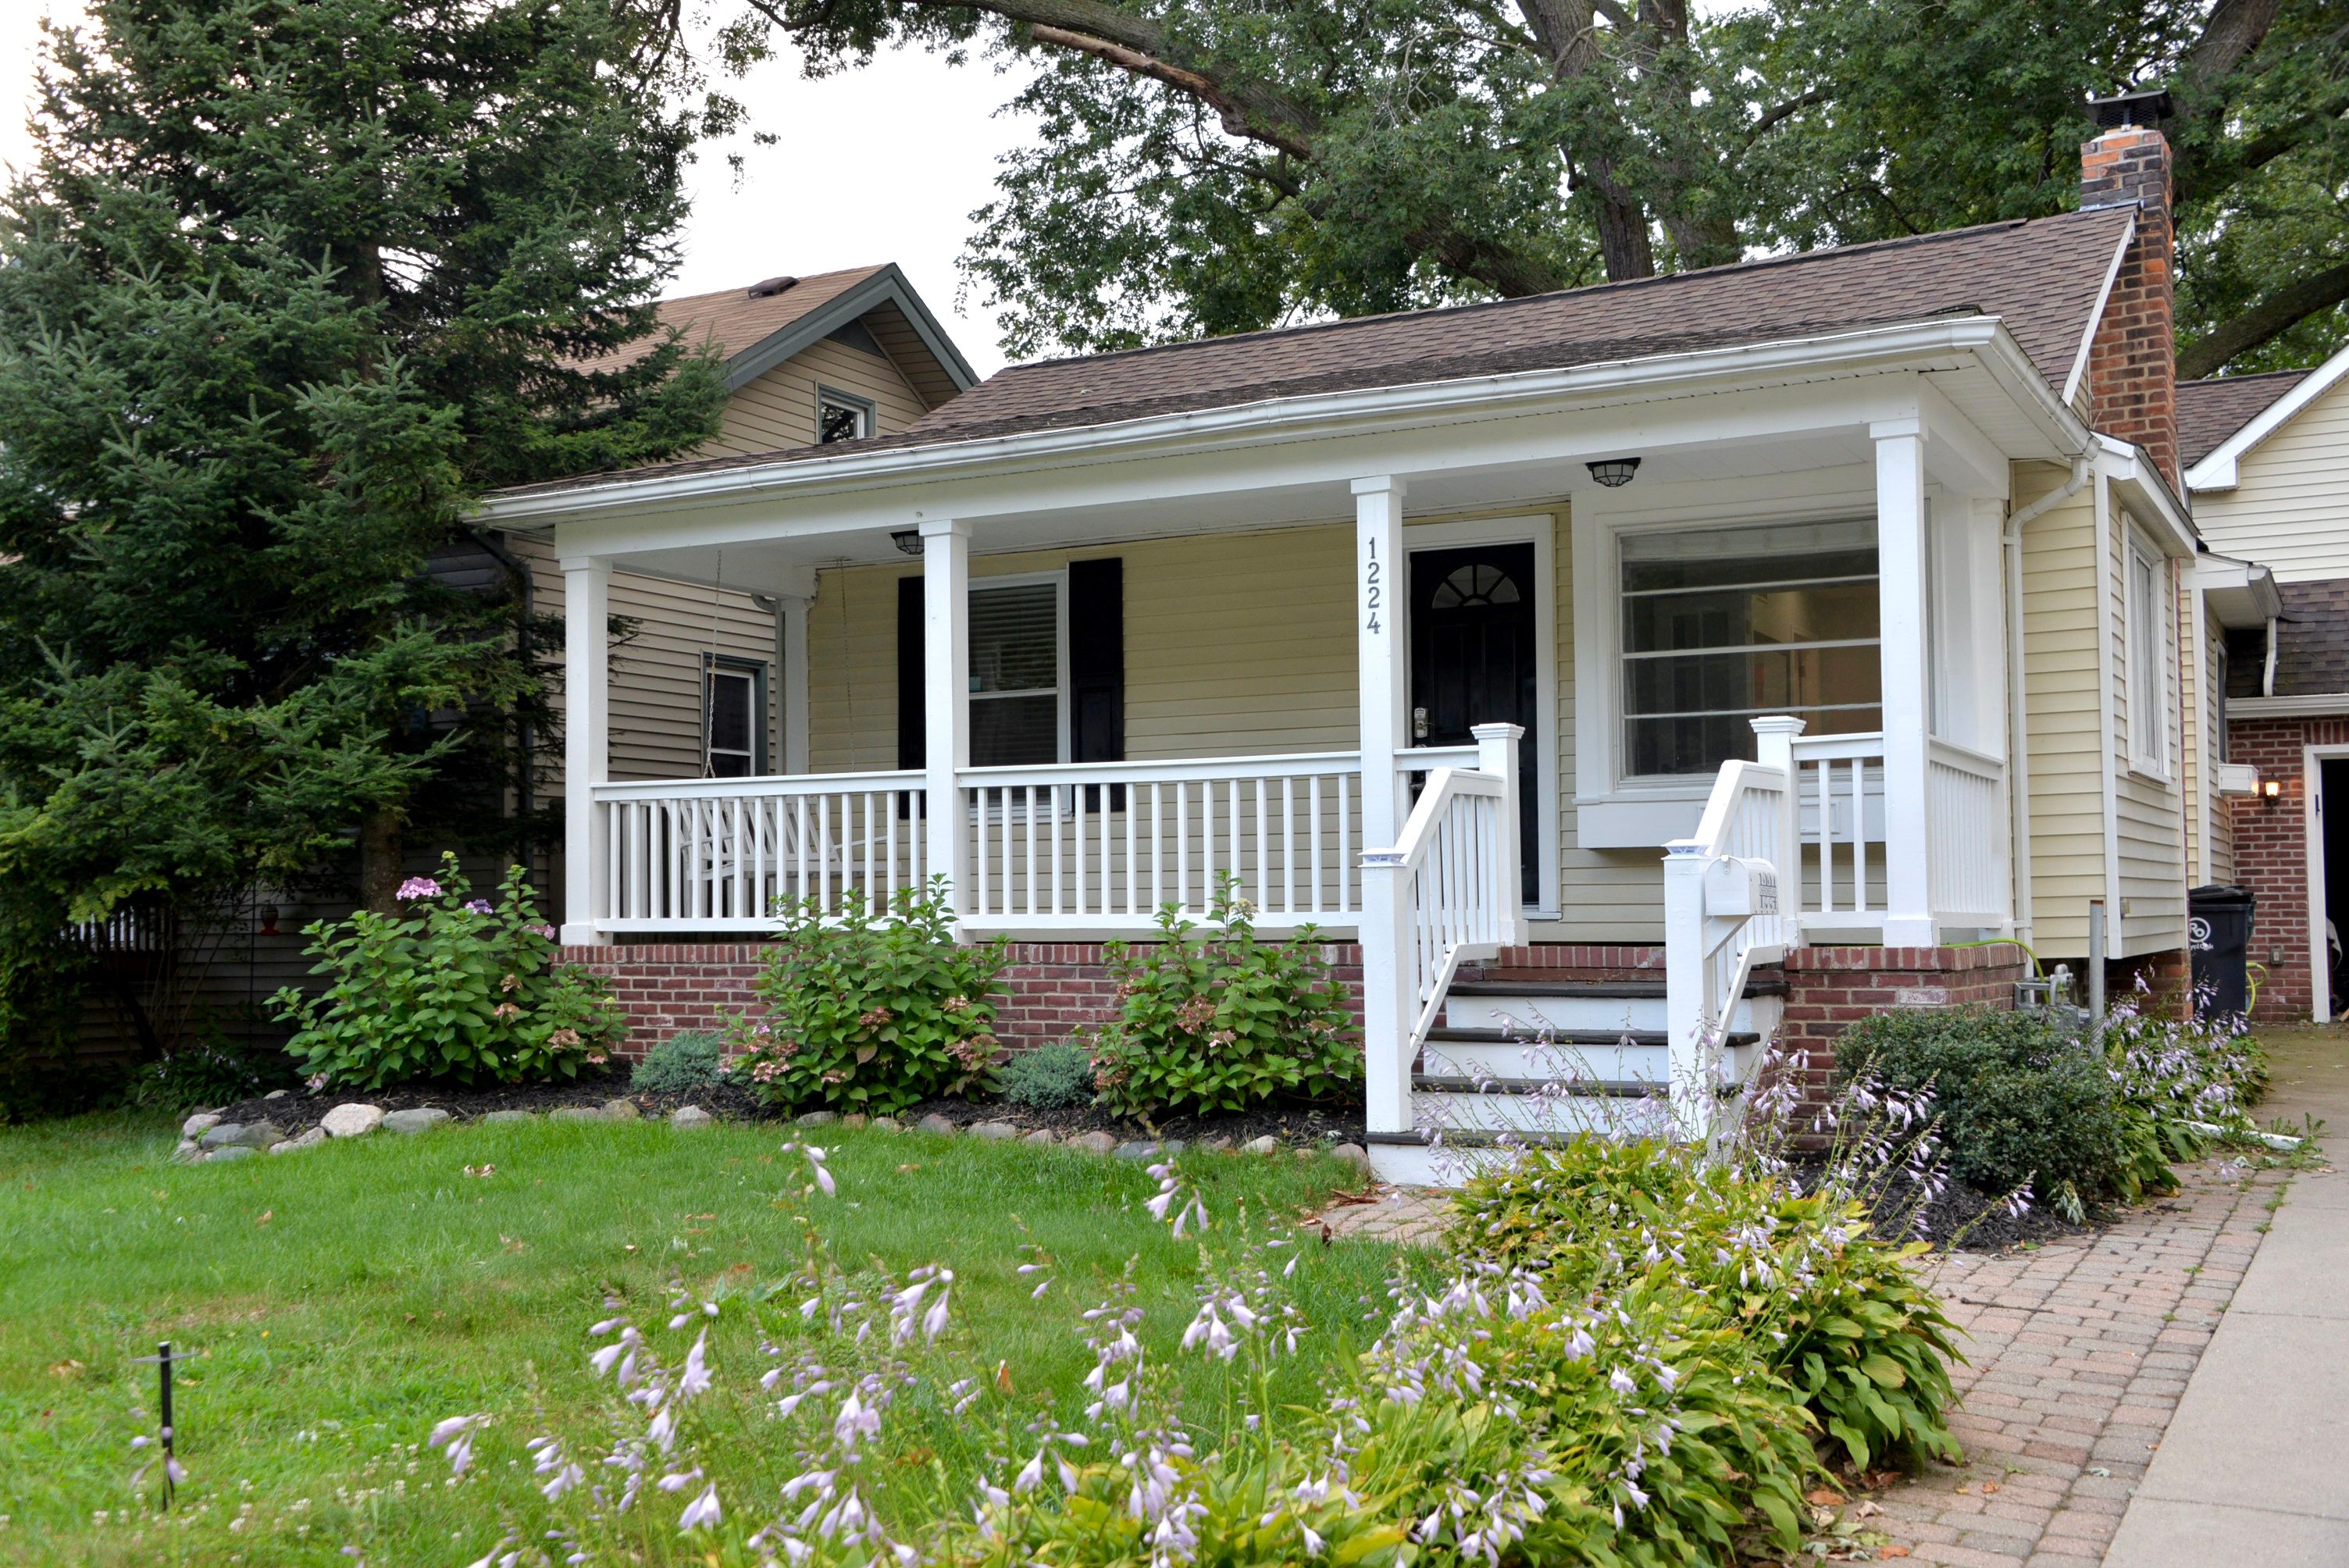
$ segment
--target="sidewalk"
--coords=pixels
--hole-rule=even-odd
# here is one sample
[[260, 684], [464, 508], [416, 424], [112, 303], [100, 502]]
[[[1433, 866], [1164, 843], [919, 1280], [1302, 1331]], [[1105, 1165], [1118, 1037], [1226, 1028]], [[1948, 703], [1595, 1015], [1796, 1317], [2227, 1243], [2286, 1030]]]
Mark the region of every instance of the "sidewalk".
[[[2218, 1562], [2268, 1568], [2337, 1568], [2349, 1562], [2349, 1173], [2337, 1168], [2297, 1176], [2197, 1367], [2165, 1437], [2127, 1510], [2103, 1568], [2200, 1568]], [[2303, 1030], [2269, 1036], [2274, 1082], [2262, 1116], [2314, 1115], [2329, 1123], [2327, 1140], [2333, 1150], [2349, 1151], [2349, 1030]]]

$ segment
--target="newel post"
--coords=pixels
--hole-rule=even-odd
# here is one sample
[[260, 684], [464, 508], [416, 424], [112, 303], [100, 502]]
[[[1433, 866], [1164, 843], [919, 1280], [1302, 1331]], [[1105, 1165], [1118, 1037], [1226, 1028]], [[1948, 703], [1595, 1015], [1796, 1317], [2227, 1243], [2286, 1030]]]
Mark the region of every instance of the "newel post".
[[969, 840], [958, 789], [958, 773], [969, 765], [968, 618], [970, 525], [959, 520], [925, 520], [918, 526], [923, 543], [924, 611], [925, 756], [928, 875], [947, 880], [950, 908], [957, 913], [968, 907]]
[[1404, 822], [1395, 753], [1409, 747], [1403, 714], [1408, 668], [1401, 619], [1403, 480], [1384, 477], [1354, 480], [1357, 514], [1356, 611], [1362, 840], [1361, 944], [1363, 961], [1366, 1124], [1372, 1133], [1411, 1130], [1409, 1034], [1418, 1006], [1410, 955], [1413, 915], [1409, 871], [1390, 857]]
[[1779, 913], [1777, 924], [1778, 938], [1790, 945], [1799, 939], [1799, 922], [1803, 903], [1803, 847], [1800, 830], [1800, 778], [1794, 752], [1794, 742], [1806, 728], [1806, 720], [1787, 715], [1768, 715], [1749, 721], [1756, 736], [1757, 765], [1782, 772], [1785, 781], [1775, 824], [1772, 859], [1778, 879]]
[[1699, 1138], [1709, 1136], [1712, 1097], [1705, 1045], [1712, 1025], [1708, 986], [1711, 965], [1705, 940], [1703, 875], [1709, 858], [1703, 840], [1685, 839], [1668, 841], [1663, 860], [1667, 1045], [1671, 1103], [1676, 1110], [1697, 1124], [1683, 1130]]
[[1522, 945], [1526, 939], [1522, 892], [1523, 874], [1520, 794], [1523, 786], [1520, 743], [1526, 728], [1511, 722], [1474, 725], [1471, 731], [1479, 749], [1478, 771], [1495, 776], [1503, 780], [1503, 793], [1496, 815], [1495, 867], [1504, 944]]
[[607, 557], [561, 556], [564, 592], [564, 905], [560, 941], [570, 945], [595, 944], [608, 940], [596, 923], [603, 914], [610, 870], [607, 837], [599, 820], [593, 790], [609, 776], [609, 672], [607, 650], [611, 564]]

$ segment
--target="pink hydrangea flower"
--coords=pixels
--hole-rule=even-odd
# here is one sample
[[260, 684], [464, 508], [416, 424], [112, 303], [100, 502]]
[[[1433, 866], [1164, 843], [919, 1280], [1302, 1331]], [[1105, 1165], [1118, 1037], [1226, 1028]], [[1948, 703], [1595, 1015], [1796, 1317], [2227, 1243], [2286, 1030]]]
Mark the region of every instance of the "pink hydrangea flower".
[[493, 913], [492, 906], [488, 900], [477, 898], [467, 902], [462, 907], [469, 912], [482, 915], [488, 915]]
[[436, 880], [425, 877], [412, 877], [404, 882], [397, 891], [396, 898], [403, 902], [440, 897], [442, 889]]

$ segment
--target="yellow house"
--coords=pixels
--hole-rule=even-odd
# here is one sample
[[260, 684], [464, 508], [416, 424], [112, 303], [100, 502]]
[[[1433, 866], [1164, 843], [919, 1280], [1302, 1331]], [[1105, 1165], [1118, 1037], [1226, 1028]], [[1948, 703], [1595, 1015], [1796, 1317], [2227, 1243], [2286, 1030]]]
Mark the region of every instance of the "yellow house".
[[[2212, 775], [2187, 613], [2242, 616], [2224, 584], [2192, 594], [2199, 545], [2178, 489], [2169, 354], [2168, 148], [2125, 98], [2085, 154], [2080, 212], [1591, 289], [1016, 366], [918, 412], [827, 443], [806, 434], [765, 449], [746, 416], [712, 457], [502, 493], [482, 520], [558, 572], [567, 622], [564, 940], [623, 964], [637, 944], [744, 940], [770, 926], [775, 899], [874, 897], [943, 878], [960, 931], [1013, 935], [1037, 965], [1081, 964], [1089, 943], [1146, 934], [1166, 905], [1205, 920], [1229, 877], [1269, 931], [1314, 926], [1361, 964], [1374, 1161], [1397, 1179], [1428, 1175], [1424, 1128], [1447, 1119], [1476, 1136], [1523, 1124], [1493, 1015], [1545, 1022], [1608, 1053], [1608, 1082], [1667, 1081], [1702, 1109], [1770, 1040], [1826, 1044], [1855, 1007], [2011, 997], [2024, 941], [2048, 960], [2183, 964], [2190, 821]], [[709, 660], [772, 658], [772, 764], [691, 716], [690, 674], [658, 691], [605, 646], [608, 616], [654, 593]]]

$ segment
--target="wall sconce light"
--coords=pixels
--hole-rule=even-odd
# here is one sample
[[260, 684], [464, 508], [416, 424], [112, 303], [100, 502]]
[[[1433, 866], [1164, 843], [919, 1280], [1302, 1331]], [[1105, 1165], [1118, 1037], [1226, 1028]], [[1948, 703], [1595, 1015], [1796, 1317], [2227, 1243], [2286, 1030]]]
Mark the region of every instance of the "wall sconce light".
[[2266, 807], [2271, 810], [2280, 799], [2282, 793], [2282, 780], [2277, 778], [2262, 779], [2259, 790]]
[[1639, 457], [1591, 460], [1585, 465], [1594, 480], [1604, 488], [1619, 488], [1630, 483], [1642, 461]]
[[924, 552], [924, 541], [918, 530], [909, 530], [894, 531], [890, 535], [891, 540], [900, 552], [910, 557], [921, 557]]

